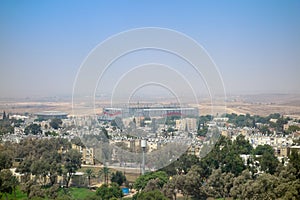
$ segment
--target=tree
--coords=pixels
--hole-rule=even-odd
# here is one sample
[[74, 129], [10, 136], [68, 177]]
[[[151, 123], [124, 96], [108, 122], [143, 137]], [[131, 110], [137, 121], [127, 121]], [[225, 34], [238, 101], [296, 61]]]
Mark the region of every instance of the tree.
[[58, 184], [56, 184], [52, 185], [49, 189], [48, 188], [46, 192], [49, 199], [57, 199], [59, 190], [60, 188]]
[[65, 168], [64, 172], [64, 176], [66, 183], [66, 187], [68, 187], [71, 179], [76, 172], [81, 166], [81, 154], [76, 150], [72, 149], [65, 153], [64, 158], [64, 168]]
[[11, 194], [13, 190], [14, 187], [16, 187], [12, 177], [13, 177], [13, 176], [10, 170], [8, 169], [4, 169], [0, 171], [0, 192], [5, 194], [6, 199], [8, 199], [7, 195], [8, 193]]
[[31, 165], [30, 170], [32, 174], [36, 176], [36, 179], [41, 178], [43, 182], [42, 183], [44, 186], [46, 183], [46, 178], [48, 170], [47, 169], [49, 165], [44, 159], [40, 159], [42, 160], [34, 160]]
[[204, 183], [205, 178], [206, 177], [202, 176], [203, 172], [203, 170], [201, 167], [197, 166], [193, 166], [190, 170], [185, 176], [184, 182], [183, 184], [183, 188], [180, 189], [184, 191], [184, 193], [185, 193], [192, 196], [193, 198], [198, 199], [206, 199], [207, 197], [207, 195], [203, 187], [202, 187]]
[[241, 195], [241, 199], [277, 199], [274, 191], [278, 184], [278, 178], [272, 175], [265, 173], [264, 173], [257, 178], [257, 180], [247, 181], [244, 185], [244, 190]]
[[31, 134], [35, 135], [40, 134], [42, 133], [41, 126], [37, 124], [33, 123], [34, 124], [31, 124], [24, 129], [24, 132], [26, 135]]
[[279, 172], [279, 174], [274, 175], [279, 178], [278, 182], [278, 186], [275, 188], [274, 193], [275, 191], [277, 197], [281, 199], [300, 199], [300, 179], [295, 176], [296, 173], [297, 175], [297, 171], [296, 170], [290, 162], [288, 165], [288, 166], [282, 168]]
[[34, 181], [33, 180], [29, 180], [21, 184], [21, 191], [25, 193], [26, 193], [27, 197], [29, 198], [29, 197], [31, 190], [32, 186], [34, 185]]
[[166, 173], [162, 171], [156, 171], [158, 172], [153, 172], [147, 173], [138, 177], [136, 180], [134, 184], [134, 188], [138, 190], [144, 189], [146, 186], [149, 180], [158, 178], [159, 179], [159, 183], [158, 184], [160, 188], [162, 188], [164, 184], [168, 181], [168, 177]]
[[12, 154], [11, 156], [10, 152], [6, 151], [2, 151], [1, 153], [0, 151], [0, 172], [3, 169], [9, 169], [12, 165]]
[[110, 185], [104, 184], [99, 187], [96, 191], [96, 195], [101, 197], [102, 200], [108, 200], [112, 198], [119, 198], [123, 197], [123, 195], [122, 191], [116, 183], [111, 183]]
[[15, 199], [16, 197], [16, 189], [19, 184], [19, 183], [18, 179], [14, 176], [11, 177], [11, 182], [12, 190], [14, 194]]
[[274, 154], [270, 154], [269, 152], [265, 152], [262, 156], [263, 157], [258, 158], [260, 162], [261, 170], [262, 170], [268, 173], [273, 174], [276, 172], [276, 169], [279, 163], [278, 159], [276, 158]]
[[3, 135], [9, 133], [14, 133], [14, 128], [15, 127], [11, 126], [11, 124], [10, 120], [6, 118], [7, 119], [4, 119], [0, 120], [0, 135]]
[[137, 200], [168, 200], [168, 198], [167, 198], [158, 190], [154, 190], [152, 191], [142, 192], [137, 195]]
[[3, 113], [2, 119], [5, 120], [6, 118], [6, 112], [4, 110]]
[[31, 158], [27, 157], [26, 158], [22, 160], [22, 161], [18, 166], [16, 170], [16, 172], [18, 172], [24, 174], [25, 182], [29, 181], [30, 177], [31, 170], [31, 166], [33, 161]]
[[57, 118], [53, 118], [53, 120], [52, 118], [49, 124], [53, 129], [57, 129], [61, 127], [62, 123], [62, 120]]
[[292, 150], [290, 155], [289, 156], [289, 162], [291, 166], [295, 169], [295, 173], [294, 173], [297, 178], [300, 179], [300, 155], [296, 150]]
[[262, 155], [266, 152], [271, 153], [269, 154], [273, 154], [274, 152], [273, 148], [269, 145], [259, 145], [254, 149], [253, 150], [253, 154], [256, 155]]
[[285, 131], [289, 134], [300, 130], [300, 127], [295, 125], [290, 125], [292, 126], [289, 126], [287, 131]]
[[244, 199], [242, 195], [245, 189], [245, 185], [248, 181], [252, 181], [254, 179], [252, 179], [250, 171], [247, 169], [246, 169], [238, 176], [234, 178], [233, 182], [233, 186], [230, 190], [230, 195], [235, 199]]
[[90, 189], [91, 184], [90, 186], [90, 180], [93, 175], [93, 170], [91, 168], [87, 168], [89, 169], [86, 169], [86, 174], [88, 178], [88, 186]]
[[218, 170], [213, 170], [212, 174], [209, 177], [206, 182], [206, 187], [205, 185], [206, 190], [209, 194], [211, 196], [215, 198], [225, 198], [230, 196], [230, 189], [231, 189], [233, 185], [234, 175], [231, 173], [222, 173], [221, 169], [216, 169]]
[[257, 158], [257, 159], [259, 162], [262, 170], [268, 173], [273, 174], [274, 174], [279, 163], [278, 159], [275, 157], [273, 148], [269, 145], [259, 145], [253, 150], [253, 154], [257, 155], [261, 155], [262, 156]]
[[235, 151], [231, 151], [227, 153], [222, 164], [221, 168], [223, 172], [230, 172], [237, 176], [245, 169], [244, 163], [241, 157]]
[[40, 185], [32, 185], [30, 188], [29, 199], [35, 198], [40, 199], [45, 199], [45, 192], [41, 187]]
[[75, 137], [71, 139], [71, 143], [77, 145], [78, 146], [85, 147], [84, 143], [82, 141], [79, 137]]
[[249, 141], [245, 139], [245, 136], [241, 135], [239, 135], [237, 136], [235, 141], [233, 141], [232, 146], [234, 147], [232, 147], [234, 151], [238, 154], [250, 154], [253, 149], [253, 148], [249, 142]]
[[197, 132], [197, 136], [206, 136], [206, 135], [208, 131], [208, 126], [204, 125], [203, 127], [199, 128], [198, 128]]
[[117, 171], [114, 173], [112, 173], [111, 182], [117, 183], [120, 187], [123, 183], [127, 182], [126, 181], [126, 177], [121, 171]]
[[161, 189], [160, 182], [160, 181], [157, 177], [156, 179], [152, 179], [147, 182], [147, 184], [143, 190], [143, 192], [147, 192], [155, 190], [159, 190]]
[[110, 139], [108, 133], [108, 131], [104, 128], [106, 127], [103, 127], [102, 126], [101, 131], [104, 135], [104, 139], [103, 137], [104, 141], [108, 141], [106, 140]]
[[176, 161], [165, 167], [160, 170], [165, 172], [170, 176], [171, 176], [175, 175], [179, 173], [187, 173], [193, 165], [199, 165], [200, 163], [199, 158], [195, 155], [191, 155], [186, 153], [182, 155], [176, 160]]
[[109, 168], [104, 166], [101, 170], [100, 169], [98, 173], [99, 175], [99, 176], [104, 178], [104, 183], [107, 184], [108, 184], [109, 177], [111, 173]]
[[183, 188], [185, 177], [185, 175], [177, 175], [170, 177], [170, 180], [165, 184], [164, 185], [162, 190], [164, 194], [164, 195], [170, 199], [177, 199], [177, 194], [179, 191], [179, 190]]

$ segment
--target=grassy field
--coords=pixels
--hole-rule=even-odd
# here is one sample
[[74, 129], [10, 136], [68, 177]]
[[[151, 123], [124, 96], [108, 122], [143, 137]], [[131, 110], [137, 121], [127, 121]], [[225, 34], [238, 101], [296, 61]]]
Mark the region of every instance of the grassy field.
[[[95, 194], [96, 193], [86, 188], [69, 188], [68, 191], [68, 195], [70, 195], [72, 199], [79, 200], [84, 199], [88, 197], [94, 196]], [[62, 189], [59, 193], [60, 195], [64, 194], [64, 192]]]
[[[95, 192], [90, 190], [86, 188], [77, 188], [73, 187], [75, 188], [62, 189], [58, 192], [59, 196], [62, 196], [66, 194], [75, 200], [80, 200], [84, 199], [88, 197], [91, 197], [95, 195]], [[8, 200], [26, 200], [27, 198], [26, 194], [21, 191], [19, 187], [18, 187], [16, 191], [16, 196], [13, 194], [8, 194]], [[4, 194], [3, 194], [1, 198], [1, 200], [5, 200], [6, 198]]]
[[[16, 192], [16, 194], [12, 193], [14, 194], [9, 194], [7, 195], [9, 200], [16, 199], [21, 199], [19, 200], [23, 199], [27, 199], [27, 198], [26, 194], [21, 191], [19, 187], [17, 187]], [[4, 199], [2, 200], [6, 199], [4, 194], [2, 194], [2, 196], [1, 200]]]

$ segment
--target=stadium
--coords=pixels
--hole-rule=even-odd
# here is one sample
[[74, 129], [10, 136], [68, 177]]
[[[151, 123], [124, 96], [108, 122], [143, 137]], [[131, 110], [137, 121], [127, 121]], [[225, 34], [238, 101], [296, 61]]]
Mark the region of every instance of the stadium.
[[132, 117], [151, 117], [149, 118], [156, 117], [156, 118], [160, 117], [177, 116], [186, 117], [190, 116], [191, 117], [196, 117], [200, 114], [199, 113], [197, 108], [189, 107], [183, 107], [185, 108], [177, 107], [130, 107], [126, 108], [103, 108], [103, 112], [101, 116], [100, 114], [100, 119], [105, 120], [112, 120], [117, 117], [123, 118]]
[[34, 114], [38, 117], [37, 118], [45, 120], [57, 118], [58, 119], [66, 119], [68, 114], [63, 112], [57, 111], [43, 111], [45, 112], [36, 113]]

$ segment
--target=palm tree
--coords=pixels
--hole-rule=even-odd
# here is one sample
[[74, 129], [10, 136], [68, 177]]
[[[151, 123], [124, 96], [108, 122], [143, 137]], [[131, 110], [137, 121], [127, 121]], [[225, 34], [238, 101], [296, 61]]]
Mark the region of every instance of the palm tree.
[[99, 176], [104, 178], [104, 183], [107, 184], [108, 184], [109, 177], [111, 173], [109, 168], [104, 166], [103, 168], [99, 170]]
[[90, 190], [90, 180], [93, 175], [93, 170], [89, 168], [87, 170], [86, 168], [86, 173], [88, 180], [88, 186]]

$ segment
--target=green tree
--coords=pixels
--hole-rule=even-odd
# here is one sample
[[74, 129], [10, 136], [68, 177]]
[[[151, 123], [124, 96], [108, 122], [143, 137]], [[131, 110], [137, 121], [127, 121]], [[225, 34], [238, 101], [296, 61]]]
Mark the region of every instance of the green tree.
[[12, 157], [11, 152], [5, 151], [6, 150], [0, 152], [0, 172], [3, 169], [9, 169], [12, 165]]
[[153, 172], [147, 173], [138, 177], [135, 182], [134, 184], [134, 188], [138, 190], [144, 189], [146, 186], [149, 180], [154, 179], [159, 179], [159, 183], [158, 184], [160, 188], [162, 188], [164, 184], [168, 181], [168, 177], [166, 173], [162, 171], [156, 171], [158, 172]]
[[82, 141], [79, 137], [75, 137], [71, 139], [71, 143], [77, 145], [78, 146], [85, 147], [85, 146]]
[[253, 150], [253, 154], [257, 155], [261, 155], [261, 157], [258, 157], [257, 160], [258, 160], [262, 170], [268, 173], [273, 174], [274, 174], [279, 163], [278, 159], [275, 157], [273, 148], [269, 145], [259, 145]]
[[116, 171], [114, 174], [113, 172], [111, 178], [111, 182], [112, 182], [116, 183], [120, 186], [127, 181], [126, 177], [121, 171]]
[[6, 118], [7, 119], [1, 119], [0, 122], [0, 135], [2, 135], [10, 133], [14, 133], [14, 128], [11, 124], [10, 120]]
[[102, 127], [101, 130], [104, 135], [105, 138], [104, 138], [106, 142], [109, 138], [110, 140], [108, 133], [108, 131], [104, 128], [106, 127]]
[[193, 166], [190, 170], [185, 176], [185, 177], [182, 190], [188, 195], [192, 196], [195, 199], [206, 199], [207, 197], [207, 195], [203, 186], [205, 178], [206, 177], [202, 176], [203, 172], [204, 172], [202, 168], [198, 166]]
[[208, 131], [208, 126], [204, 125], [206, 126], [201, 127], [203, 128], [198, 128], [197, 132], [197, 136], [206, 136], [206, 135]]
[[260, 199], [265, 200], [272, 199], [276, 199], [276, 195], [274, 191], [278, 184], [278, 178], [272, 175], [265, 173], [261, 175], [255, 180], [249, 181], [248, 180], [244, 186], [244, 190], [241, 195], [242, 199]]
[[88, 179], [88, 186], [90, 189], [91, 184], [90, 183], [91, 178], [93, 175], [93, 170], [90, 168], [88, 168], [88, 170], [87, 168], [85, 172]]
[[123, 195], [122, 191], [119, 186], [115, 183], [111, 183], [110, 185], [104, 184], [99, 187], [96, 191], [96, 195], [101, 197], [102, 200], [108, 200], [112, 198], [119, 198], [123, 197]]
[[267, 152], [268, 153], [273, 154], [274, 152], [273, 148], [269, 145], [259, 145], [254, 149], [253, 150], [253, 154], [256, 155], [262, 155]]
[[259, 129], [261, 133], [262, 132], [264, 134], [269, 134], [272, 132], [270, 131], [268, 126], [264, 125], [265, 126], [261, 126]]
[[138, 194], [137, 199], [138, 200], [168, 200], [168, 198], [163, 195], [162, 192], [161, 192], [158, 190], [154, 190], [152, 191], [142, 192]]
[[35, 184], [30, 187], [29, 199], [34, 199], [32, 198], [36, 199], [34, 198], [39, 199], [45, 199], [46, 195], [45, 192], [40, 185], [37, 185]]
[[235, 138], [237, 139], [233, 141], [232, 145], [233, 151], [234, 149], [235, 153], [240, 154], [250, 154], [252, 152], [253, 148], [249, 142], [249, 141], [245, 139], [245, 136], [241, 135], [239, 135]]
[[66, 187], [68, 187], [71, 179], [76, 172], [81, 166], [81, 154], [76, 150], [72, 149], [65, 153], [64, 158], [64, 169], [65, 167], [64, 174], [64, 178], [66, 182]]
[[31, 158], [27, 157], [26, 158], [22, 160], [22, 161], [18, 166], [16, 170], [16, 172], [18, 172], [22, 174], [24, 174], [25, 182], [28, 181], [29, 181], [31, 170], [31, 166], [33, 162], [33, 160]]
[[260, 162], [261, 170], [262, 170], [268, 173], [273, 174], [275, 173], [279, 163], [278, 159], [276, 158], [274, 154], [271, 154], [267, 152], [266, 152], [261, 156], [263, 157], [258, 158]]
[[278, 176], [279, 180], [278, 181], [278, 185], [275, 189], [274, 192], [275, 192], [278, 199], [300, 199], [300, 179], [295, 176], [295, 175], [297, 172], [291, 163], [289, 163], [288, 166], [282, 168], [276, 176]]
[[27, 181], [22, 183], [21, 186], [21, 191], [25, 193], [26, 193], [27, 197], [29, 198], [31, 191], [32, 187], [35, 183], [34, 184], [34, 180], [27, 180]]
[[7, 119], [6, 114], [6, 112], [4, 110], [3, 113], [2, 118], [3, 120]]
[[111, 172], [109, 168], [105, 166], [101, 169], [100, 169], [98, 173], [100, 177], [101, 177], [105, 180], [103, 182], [108, 185], [108, 181], [111, 174]]
[[15, 183], [13, 180], [13, 176], [10, 170], [8, 169], [4, 169], [0, 171], [0, 192], [5, 194], [6, 199], [8, 199], [8, 198], [7, 194], [11, 194], [13, 190], [14, 187], [17, 187], [14, 185]]
[[242, 197], [244, 191], [246, 190], [245, 185], [248, 181], [252, 181], [253, 180], [250, 172], [248, 169], [246, 169], [238, 176], [234, 178], [233, 182], [233, 186], [230, 190], [230, 196], [234, 198], [235, 199], [244, 199], [243, 196]]
[[42, 133], [41, 126], [37, 124], [33, 123], [34, 124], [31, 124], [26, 127], [25, 126], [24, 132], [26, 135], [31, 134], [35, 135], [40, 134]]
[[292, 126], [289, 126], [287, 131], [285, 131], [289, 134], [300, 130], [300, 127], [295, 125], [290, 125]]
[[242, 159], [235, 151], [231, 151], [227, 153], [222, 163], [222, 164], [221, 168], [223, 172], [230, 172], [237, 176], [246, 168]]
[[53, 118], [53, 120], [52, 118], [49, 124], [53, 129], [57, 129], [61, 127], [62, 123], [62, 120], [57, 118]]
[[199, 165], [200, 163], [199, 158], [195, 155], [191, 155], [186, 153], [182, 155], [174, 162], [173, 162], [169, 165], [160, 170], [165, 172], [170, 176], [171, 176], [175, 175], [179, 173], [187, 173], [193, 165]]
[[182, 190], [184, 185], [185, 179], [185, 175], [177, 175], [170, 177], [170, 180], [163, 186], [162, 190], [165, 196], [170, 199], [177, 199], [177, 194], [178, 194], [180, 190]]
[[147, 182], [147, 184], [143, 190], [143, 192], [153, 191], [154, 190], [158, 190], [162, 189], [160, 183], [160, 179], [156, 178], [157, 179], [152, 179]]
[[230, 196], [230, 190], [233, 186], [234, 174], [230, 173], [222, 173], [221, 169], [216, 169], [218, 170], [213, 170], [212, 174], [209, 177], [206, 182], [205, 188], [206, 188], [207, 193], [211, 196], [215, 198], [225, 198]]
[[289, 162], [292, 168], [293, 167], [295, 170], [295, 172], [294, 173], [297, 178], [300, 179], [300, 155], [296, 150], [292, 150], [290, 155], [289, 156]]

